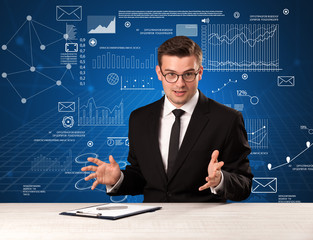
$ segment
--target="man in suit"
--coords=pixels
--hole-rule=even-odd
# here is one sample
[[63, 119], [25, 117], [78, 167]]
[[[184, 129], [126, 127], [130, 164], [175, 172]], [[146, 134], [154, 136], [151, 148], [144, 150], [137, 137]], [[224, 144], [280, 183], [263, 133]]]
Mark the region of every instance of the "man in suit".
[[193, 41], [185, 36], [177, 36], [166, 41], [158, 48], [158, 60], [159, 64], [156, 68], [156, 72], [165, 92], [165, 96], [157, 101], [132, 112], [129, 121], [129, 145], [128, 166], [122, 172], [112, 156], [109, 157], [110, 163], [105, 163], [98, 159], [88, 157], [88, 161], [95, 163], [98, 166], [89, 166], [82, 168], [82, 171], [94, 171], [84, 180], [96, 179], [92, 186], [92, 190], [99, 184], [106, 184], [108, 195], [131, 195], [144, 194], [144, 202], [225, 202], [226, 200], [239, 201], [246, 199], [251, 193], [252, 175], [247, 157], [251, 151], [248, 142], [242, 114], [235, 110], [218, 103], [202, 94], [198, 89], [198, 83], [201, 79], [203, 73], [201, 48]]

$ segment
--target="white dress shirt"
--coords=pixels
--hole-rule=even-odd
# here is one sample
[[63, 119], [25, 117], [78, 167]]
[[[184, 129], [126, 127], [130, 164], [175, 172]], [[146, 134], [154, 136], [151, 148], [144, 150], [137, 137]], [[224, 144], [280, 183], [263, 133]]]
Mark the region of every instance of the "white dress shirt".
[[[163, 108], [161, 112], [160, 126], [159, 137], [159, 145], [162, 158], [165, 171], [167, 171], [168, 165], [168, 160], [169, 144], [172, 126], [175, 121], [175, 117], [172, 111], [177, 109], [169, 100], [166, 96], [165, 99]], [[195, 95], [185, 104], [179, 109], [183, 110], [185, 112], [180, 118], [180, 130], [179, 147], [180, 147], [184, 137], [191, 118], [193, 112], [198, 101], [199, 95], [198, 90]]]
[[[169, 100], [165, 95], [164, 105], [161, 114], [160, 119], [159, 142], [159, 146], [165, 171], [167, 171], [168, 165], [168, 159], [169, 145], [171, 130], [173, 124], [175, 120], [175, 115], [171, 112], [176, 109], [177, 109]], [[197, 91], [195, 95], [186, 103], [180, 109], [186, 112], [180, 117], [181, 125], [180, 131], [179, 148], [183, 140], [192, 115], [198, 101], [199, 97], [199, 91]], [[107, 193], [112, 193], [117, 191], [122, 182], [124, 178], [123, 172], [121, 176], [117, 183], [113, 186], [107, 185]], [[217, 190], [222, 189], [223, 185], [224, 179], [222, 172], [221, 173], [222, 178], [219, 185], [215, 187], [216, 188], [211, 187], [211, 192], [215, 194]], [[208, 156], [209, 159], [212, 156]]]

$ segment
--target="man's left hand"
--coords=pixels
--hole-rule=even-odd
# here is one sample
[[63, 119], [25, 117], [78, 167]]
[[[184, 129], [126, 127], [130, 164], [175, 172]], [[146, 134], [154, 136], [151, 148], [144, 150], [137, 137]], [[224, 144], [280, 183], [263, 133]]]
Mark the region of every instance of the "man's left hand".
[[212, 154], [210, 162], [208, 168], [208, 176], [205, 180], [207, 181], [207, 183], [200, 187], [199, 190], [200, 191], [204, 190], [210, 187], [217, 187], [221, 180], [221, 169], [224, 164], [224, 162], [218, 162], [218, 158], [219, 152], [218, 150], [215, 150]]

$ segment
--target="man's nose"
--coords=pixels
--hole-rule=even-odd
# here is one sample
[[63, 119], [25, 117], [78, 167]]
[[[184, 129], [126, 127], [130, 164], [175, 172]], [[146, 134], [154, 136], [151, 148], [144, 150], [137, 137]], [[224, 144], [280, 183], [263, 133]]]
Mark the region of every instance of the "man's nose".
[[179, 77], [178, 75], [178, 80], [176, 81], [176, 85], [180, 87], [182, 87], [186, 85], [186, 84], [181, 74]]

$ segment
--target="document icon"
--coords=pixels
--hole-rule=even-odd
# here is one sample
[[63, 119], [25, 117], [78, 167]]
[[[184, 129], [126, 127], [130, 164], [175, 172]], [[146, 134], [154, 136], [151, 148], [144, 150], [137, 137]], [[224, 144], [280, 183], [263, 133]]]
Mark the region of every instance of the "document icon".
[[75, 112], [75, 102], [58, 102], [58, 112]]
[[278, 76], [277, 79], [277, 85], [280, 87], [291, 87], [295, 86], [295, 76]]
[[82, 6], [76, 6], [70, 5], [72, 6], [56, 6], [56, 20], [59, 21], [81, 21], [82, 19]]
[[277, 178], [269, 177], [254, 177], [253, 180], [252, 193], [276, 193], [277, 191]]

